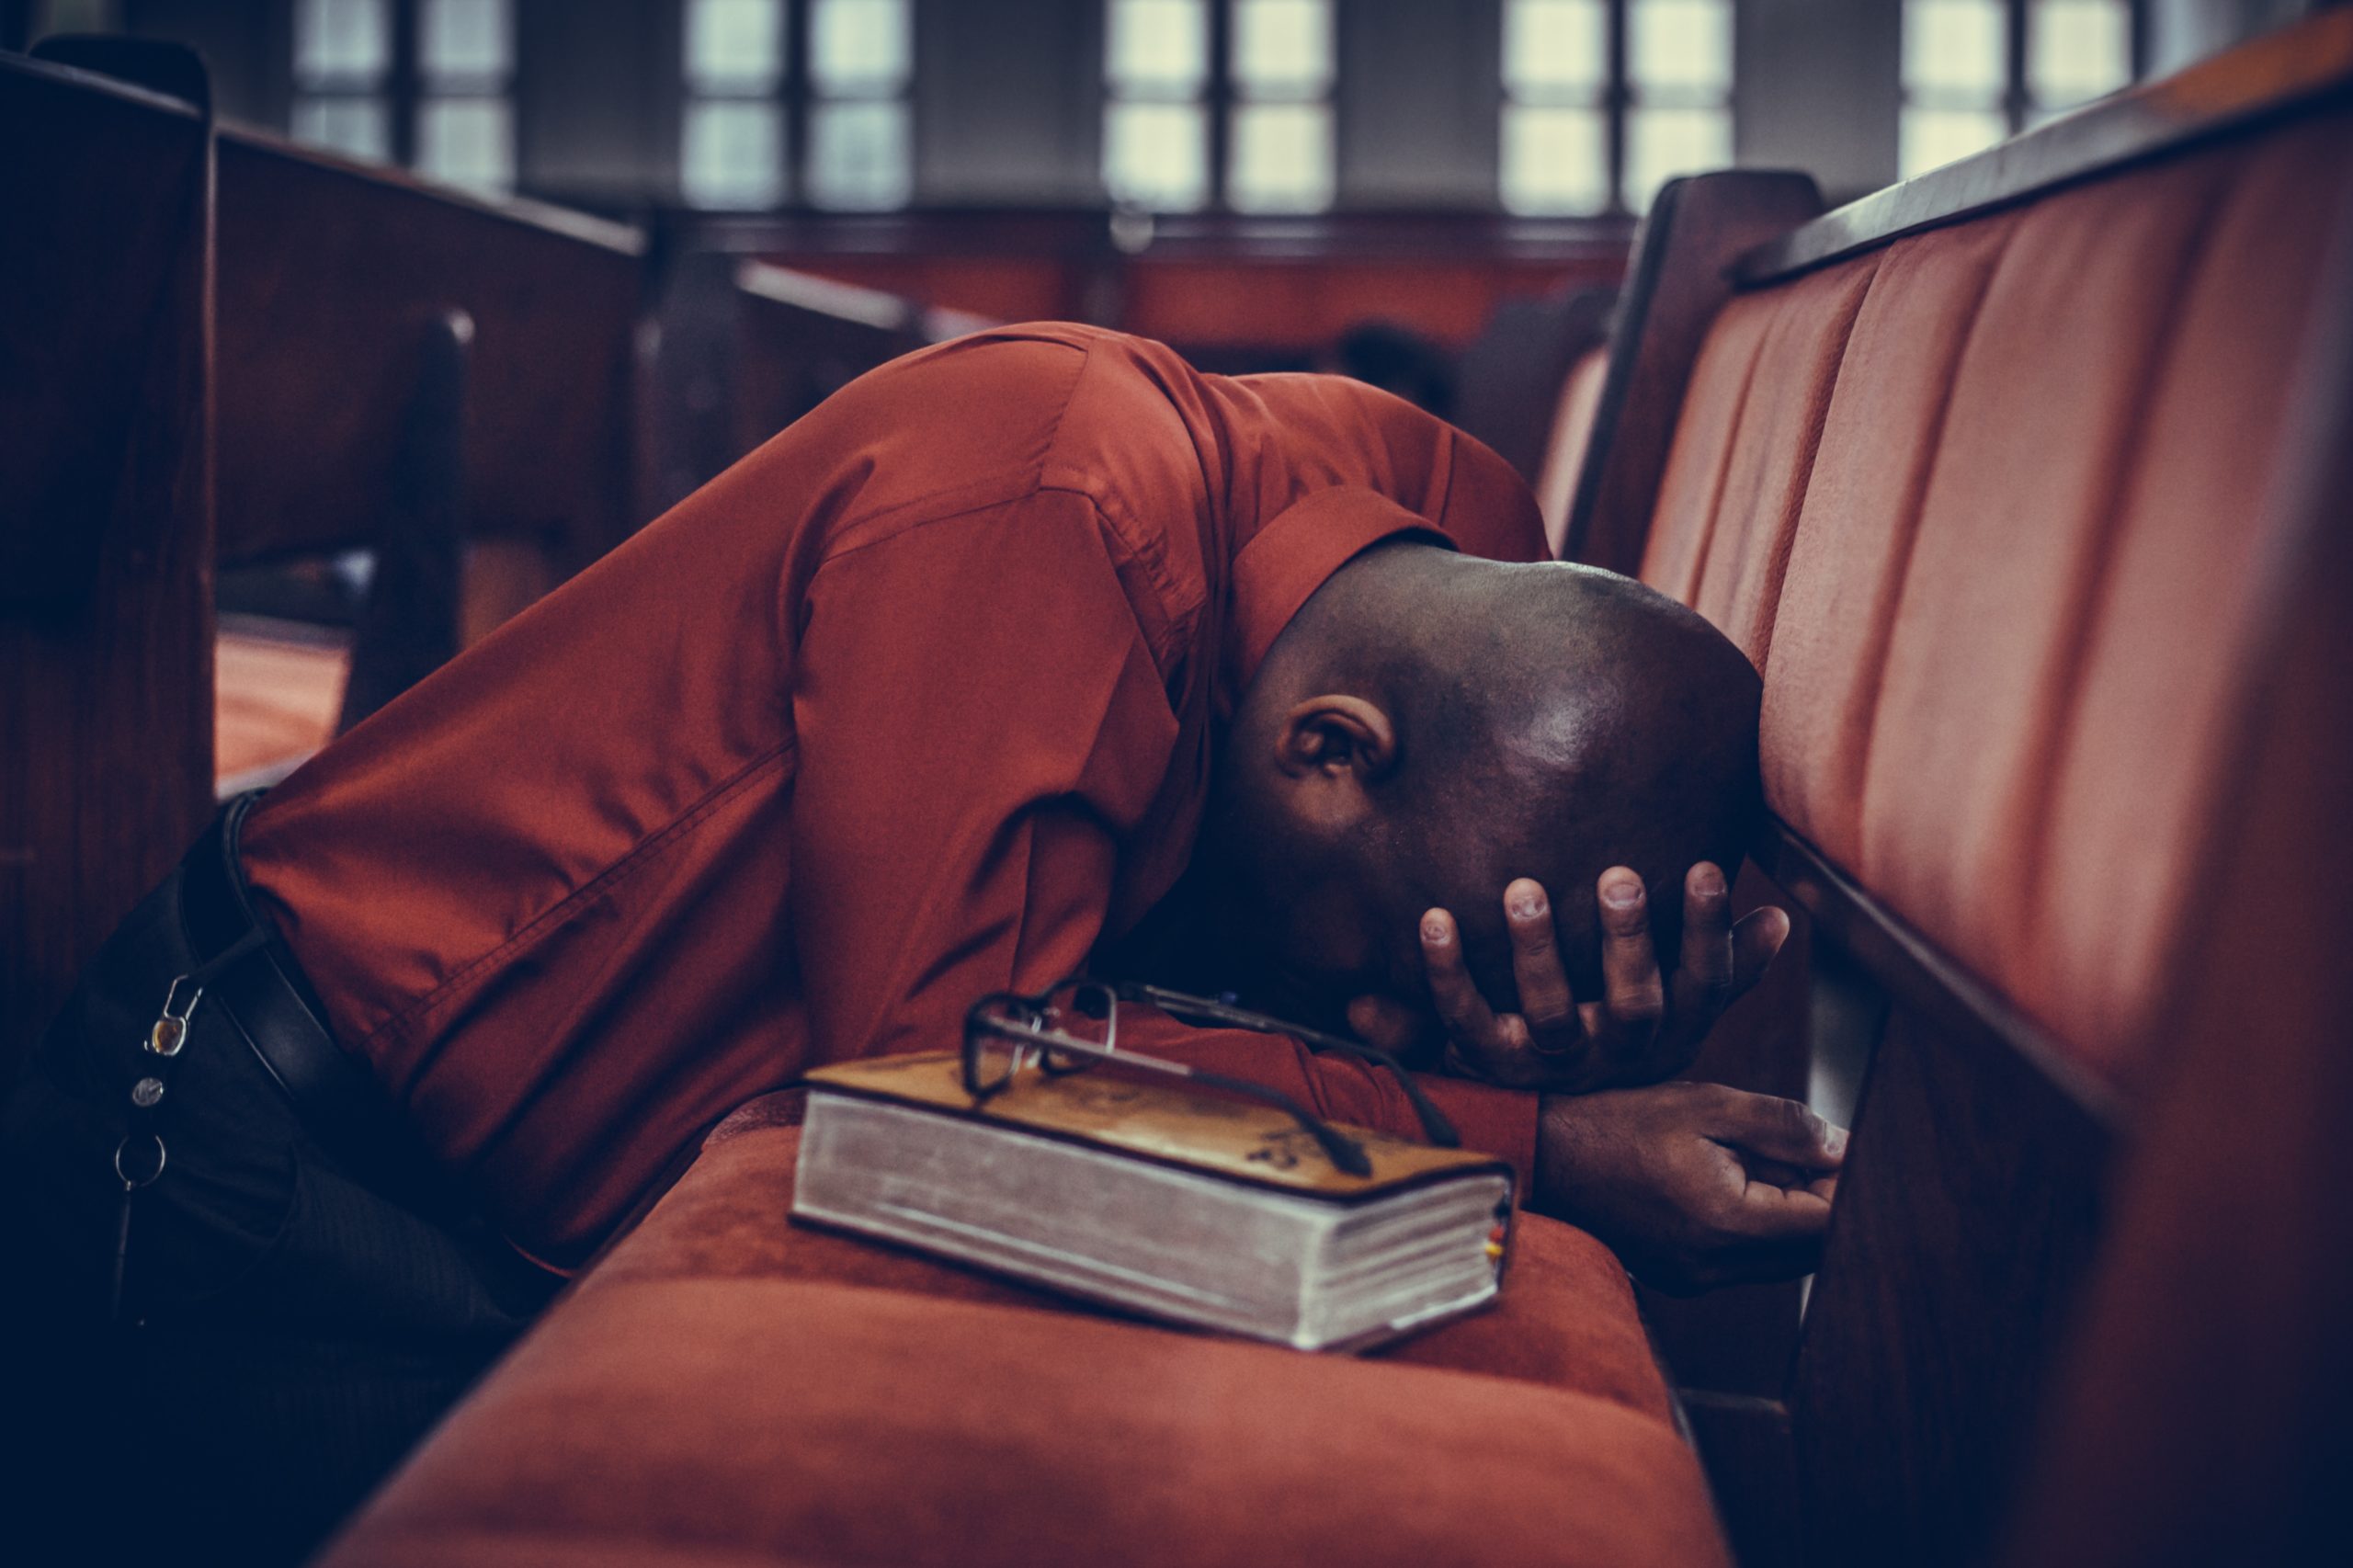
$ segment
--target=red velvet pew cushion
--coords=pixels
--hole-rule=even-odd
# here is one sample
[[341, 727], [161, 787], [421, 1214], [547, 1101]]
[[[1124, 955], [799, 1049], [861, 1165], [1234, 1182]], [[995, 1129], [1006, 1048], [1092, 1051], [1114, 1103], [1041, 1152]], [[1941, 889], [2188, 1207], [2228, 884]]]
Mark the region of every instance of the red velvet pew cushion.
[[1314, 1356], [1123, 1321], [973, 1273], [786, 1222], [798, 1132], [783, 1095], [738, 1114], [639, 1228], [600, 1262], [425, 1445], [328, 1553], [330, 1563], [983, 1563], [1220, 1562], [1717, 1563], [1725, 1557], [1696, 1460], [1676, 1435], [1623, 1273], [1605, 1249], [1568, 1226], [1524, 1218], [1500, 1306], [1370, 1358]]

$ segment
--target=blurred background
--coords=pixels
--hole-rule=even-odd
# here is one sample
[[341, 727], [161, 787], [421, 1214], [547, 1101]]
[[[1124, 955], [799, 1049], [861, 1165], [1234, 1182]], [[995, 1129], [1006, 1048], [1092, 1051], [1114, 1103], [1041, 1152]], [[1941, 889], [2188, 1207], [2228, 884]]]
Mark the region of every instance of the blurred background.
[[[125, 32], [191, 42], [204, 54], [222, 117], [483, 192], [529, 196], [627, 220], [698, 249], [721, 249], [993, 319], [1086, 319], [1165, 338], [1215, 369], [1352, 366], [1443, 404], [1444, 356], [1471, 343], [1502, 301], [1618, 279], [1633, 222], [1671, 175], [1735, 165], [1807, 169], [1835, 202], [1959, 156], [2145, 74], [2163, 74], [2310, 8], [2297, 0], [0, 0], [0, 46], [20, 48], [51, 32]], [[1377, 321], [1395, 330], [1356, 344], [1350, 331]]]

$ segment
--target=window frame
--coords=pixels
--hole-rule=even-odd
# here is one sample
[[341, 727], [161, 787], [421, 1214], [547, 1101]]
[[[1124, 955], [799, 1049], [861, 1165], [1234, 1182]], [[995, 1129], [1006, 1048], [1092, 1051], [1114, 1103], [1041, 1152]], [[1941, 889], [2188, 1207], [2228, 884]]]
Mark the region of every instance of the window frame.
[[[767, 93], [699, 91], [688, 73], [687, 40], [692, 0], [676, 0], [673, 30], [677, 64], [672, 74], [676, 107], [671, 190], [681, 208], [713, 214], [794, 210], [852, 213], [907, 210], [920, 204], [919, 136], [922, 10], [915, 0], [907, 0], [908, 70], [893, 88], [877, 90], [862, 85], [836, 93], [819, 82], [813, 69], [816, 0], [779, 0], [782, 67]], [[689, 200], [685, 188], [685, 125], [695, 105], [727, 102], [770, 105], [778, 114], [783, 145], [778, 199], [765, 209], [705, 206]], [[830, 106], [876, 103], [897, 106], [905, 119], [907, 159], [905, 189], [898, 201], [885, 205], [831, 203], [814, 200], [814, 133], [820, 109]]]
[[[1604, 69], [1597, 97], [1588, 103], [1573, 104], [1545, 96], [1524, 97], [1512, 85], [1502, 53], [1502, 40], [1509, 37], [1511, 0], [1499, 0], [1496, 71], [1499, 92], [1496, 207], [1514, 216], [1561, 220], [1622, 219], [1639, 215], [1626, 197], [1631, 119], [1645, 106], [1641, 89], [1631, 70], [1633, 0], [1597, 0], [1604, 14]], [[1503, 147], [1508, 136], [1507, 122], [1514, 108], [1520, 108], [1580, 107], [1601, 115], [1604, 158], [1603, 178], [1608, 196], [1604, 205], [1589, 212], [1514, 214], [1503, 192]], [[1727, 25], [1732, 28], [1733, 57], [1721, 103], [1696, 107], [1721, 110], [1733, 129], [1735, 152], [1741, 76], [1737, 67], [1738, 0], [1726, 0]]]
[[[2037, 123], [2037, 116], [2045, 112], [2033, 93], [2031, 73], [2031, 15], [2037, 0], [1994, 0], [2002, 9], [2005, 29], [2004, 80], [1998, 95], [1984, 107], [1999, 115], [2005, 127], [2004, 138], [2018, 136]], [[2150, 50], [2149, 0], [2118, 0], [2125, 17], [2128, 74], [2116, 91], [2147, 79]], [[1903, 76], [1905, 47], [1899, 32], [1897, 168], [1902, 169], [1903, 120], [1916, 108], [1931, 109], [1940, 107], [1934, 98], [1921, 99], [1914, 85]], [[1911, 0], [1904, 0], [1899, 8], [1899, 29], [1909, 29], [1913, 7]], [[2065, 113], [2079, 104], [2046, 111], [2052, 114]]]
[[[364, 83], [356, 78], [305, 78], [300, 57], [300, 2], [285, 6], [284, 56], [289, 87], [283, 124], [289, 137], [297, 137], [296, 123], [305, 102], [381, 101], [386, 116], [384, 165], [478, 194], [507, 196], [521, 184], [520, 0], [507, 0], [505, 16], [507, 37], [506, 67], [496, 77], [455, 77], [445, 83], [426, 71], [423, 61], [426, 0], [383, 0], [388, 27], [386, 64], [381, 75]], [[494, 100], [506, 105], [508, 179], [503, 186], [483, 187], [462, 184], [420, 167], [422, 128], [428, 104], [449, 100]], [[333, 145], [299, 138], [303, 143], [349, 157]]]
[[[1332, 67], [1318, 94], [1259, 96], [1246, 89], [1235, 72], [1233, 62], [1237, 13], [1244, 0], [1202, 0], [1206, 17], [1206, 71], [1198, 97], [1186, 98], [1123, 92], [1109, 73], [1108, 46], [1114, 0], [1103, 0], [1097, 11], [1099, 35], [1096, 42], [1095, 76], [1099, 88], [1097, 179], [1107, 200], [1121, 206], [1110, 190], [1108, 153], [1111, 110], [1122, 103], [1165, 103], [1197, 107], [1205, 118], [1206, 181], [1201, 204], [1192, 208], [1148, 209], [1155, 217], [1230, 216], [1273, 219], [1313, 218], [1340, 207], [1339, 151], [1343, 137], [1341, 15], [1346, 0], [1327, 0], [1325, 12]], [[1327, 199], [1321, 208], [1237, 207], [1232, 199], [1234, 121], [1239, 109], [1266, 105], [1302, 105], [1323, 108], [1329, 128]]]

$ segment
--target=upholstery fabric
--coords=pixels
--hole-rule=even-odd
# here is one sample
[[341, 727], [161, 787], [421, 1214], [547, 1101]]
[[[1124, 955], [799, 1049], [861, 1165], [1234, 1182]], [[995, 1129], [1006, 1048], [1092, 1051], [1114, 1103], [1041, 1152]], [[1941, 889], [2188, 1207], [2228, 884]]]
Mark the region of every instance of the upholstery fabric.
[[[799, 1135], [797, 1127], [759, 1123], [762, 1108], [798, 1097], [790, 1092], [763, 1099], [730, 1120], [643, 1225], [612, 1249], [582, 1289], [597, 1289], [618, 1280], [693, 1278], [758, 1278], [854, 1284], [979, 1302], [1089, 1313], [1062, 1298], [907, 1252], [787, 1222]], [[1507, 1286], [1495, 1308], [1380, 1351], [1374, 1357], [1537, 1382], [1605, 1398], [1665, 1422], [1670, 1416], [1666, 1392], [1641, 1325], [1623, 1268], [1605, 1246], [1572, 1226], [1524, 1213], [1516, 1223]]]
[[2320, 242], [2353, 161], [2353, 112], [2340, 105], [1946, 229], [1736, 299], [1721, 315], [1699, 360], [1656, 507], [1643, 576], [1715, 619], [1766, 671], [1763, 767], [1778, 813], [1923, 933], [2039, 1021], [2086, 1067], [2130, 1087], [2164, 1032], [2155, 1010], [2165, 962], [2193, 914], [2188, 871], [2205, 838], [2253, 626], [2249, 567], [2264, 552], [2283, 420], [2320, 278]]
[[1336, 1561], [1371, 1563], [1715, 1563], [1726, 1560], [1695, 1459], [1676, 1436], [1623, 1273], [1600, 1244], [1566, 1226], [1524, 1217], [1502, 1305], [1371, 1358], [1322, 1357], [1134, 1324], [914, 1255], [789, 1224], [796, 1096], [767, 1096], [722, 1124], [681, 1181], [420, 1451], [327, 1556], [335, 1565], [613, 1561], [660, 1564]]
[[509, 1562], [589, 1540], [630, 1561], [983, 1565], [1063, 1562], [1723, 1563], [1696, 1461], [1668, 1426], [1604, 1400], [1492, 1379], [1317, 1357], [1076, 1316], [789, 1279], [617, 1280], [581, 1291], [448, 1421], [324, 1560], [330, 1564]]

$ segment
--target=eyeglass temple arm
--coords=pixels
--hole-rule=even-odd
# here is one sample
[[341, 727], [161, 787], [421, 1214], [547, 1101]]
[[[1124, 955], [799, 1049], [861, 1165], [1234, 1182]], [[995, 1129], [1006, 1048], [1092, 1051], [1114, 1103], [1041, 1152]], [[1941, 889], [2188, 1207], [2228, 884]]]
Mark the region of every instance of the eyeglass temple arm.
[[1414, 1074], [1391, 1053], [1370, 1046], [1226, 1005], [1142, 983], [1123, 982], [1112, 987], [1122, 999], [1146, 1002], [1176, 1013], [1189, 1012], [1245, 1028], [1263, 1028], [1268, 1024], [1299, 1039], [1312, 1050], [1336, 1051], [1367, 1061], [1390, 1071], [1415, 1110], [1428, 1142], [1442, 1148], [1461, 1147], [1460, 1131], [1420, 1086]]
[[1360, 1145], [1333, 1128], [1283, 1092], [1267, 1086], [1194, 1068], [1187, 1075], [1196, 1082], [1281, 1106], [1313, 1137], [1335, 1167], [1347, 1175], [1364, 1176], [1371, 1175], [1370, 1162]]
[[[1184, 1063], [1085, 1043], [1059, 1033], [1004, 1037], [1018, 1045], [1032, 1044], [1123, 1066], [1176, 1077], [1275, 1105], [1288, 1112], [1311, 1135], [1336, 1168], [1347, 1175], [1364, 1176], [1371, 1175], [1370, 1162], [1359, 1144], [1335, 1130], [1281, 1090], [1246, 1080], [1228, 1076]], [[1005, 1086], [1000, 1085], [977, 1095], [982, 1100], [992, 1096]], [[968, 1043], [972, 1039], [968, 1018]]]

